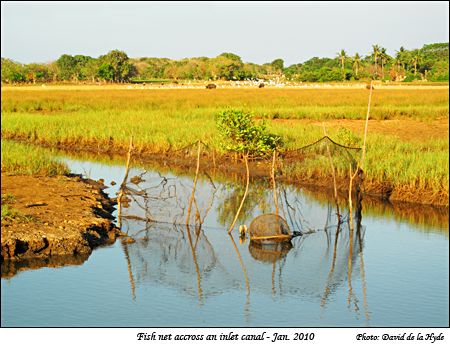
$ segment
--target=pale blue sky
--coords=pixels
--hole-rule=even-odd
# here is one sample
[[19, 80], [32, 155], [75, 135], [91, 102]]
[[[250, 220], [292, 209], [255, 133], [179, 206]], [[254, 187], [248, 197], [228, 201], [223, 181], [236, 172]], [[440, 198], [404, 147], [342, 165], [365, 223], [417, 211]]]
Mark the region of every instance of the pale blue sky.
[[30, 2], [15, 2], [1, 1], [1, 55], [23, 63], [53, 61], [63, 54], [82, 54], [97, 57], [113, 49], [123, 50], [131, 57], [166, 57], [174, 59], [199, 56], [214, 57], [223, 52], [232, 52], [239, 55], [245, 62], [266, 63], [278, 58], [285, 59], [285, 65], [302, 62], [316, 56], [334, 57], [343, 47], [350, 56], [357, 52], [363, 55], [369, 54], [372, 44], [381, 44], [392, 55], [402, 44], [406, 49], [420, 48], [423, 44], [449, 41], [449, 2], [360, 2], [243, 2]]

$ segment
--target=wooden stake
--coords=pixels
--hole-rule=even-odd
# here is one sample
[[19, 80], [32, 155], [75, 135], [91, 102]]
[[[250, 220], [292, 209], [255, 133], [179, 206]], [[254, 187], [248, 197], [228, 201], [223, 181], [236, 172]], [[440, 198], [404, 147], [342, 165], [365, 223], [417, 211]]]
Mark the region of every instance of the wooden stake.
[[[328, 143], [327, 144], [327, 152], [331, 168], [332, 172], [333, 181], [334, 189], [334, 196], [337, 212], [338, 219], [340, 222], [340, 214], [338, 201], [337, 188], [336, 180], [335, 169], [332, 158]], [[324, 134], [324, 136], [327, 136], [326, 128], [324, 123], [322, 123]]]
[[276, 187], [275, 176], [275, 172], [276, 154], [276, 150], [274, 150], [273, 153], [273, 158], [272, 162], [271, 175], [273, 186], [273, 196], [276, 210], [276, 214], [278, 217], [279, 213], [279, 210], [277, 194]]
[[370, 114], [371, 101], [372, 95], [373, 85], [373, 81], [371, 81], [370, 88], [368, 106], [366, 118], [364, 134], [363, 145], [362, 150], [362, 154], [360, 166], [363, 171], [364, 169], [365, 158], [366, 152], [366, 142], [368, 126], [368, 122]]
[[243, 198], [233, 221], [228, 231], [228, 235], [229, 234], [231, 233], [236, 222], [239, 216], [239, 214], [242, 208], [248, 192], [249, 182], [249, 175], [248, 158], [248, 154], [245, 154], [244, 156], [244, 160], [246, 167], [246, 186]]
[[118, 223], [119, 230], [121, 227], [121, 200], [124, 194], [124, 190], [128, 178], [130, 161], [131, 159], [131, 154], [133, 147], [133, 136], [131, 136], [130, 140], [129, 149], [127, 155], [126, 169], [124, 178], [120, 186], [120, 188], [119, 193], [117, 199], [118, 211], [117, 215]]
[[354, 174], [353, 174], [351, 165], [350, 163], [349, 174], [350, 179], [349, 184], [349, 191], [348, 198], [349, 210], [350, 224], [351, 232], [353, 232], [353, 222], [352, 203], [352, 189], [353, 181], [356, 176], [358, 172], [358, 168], [357, 167]]

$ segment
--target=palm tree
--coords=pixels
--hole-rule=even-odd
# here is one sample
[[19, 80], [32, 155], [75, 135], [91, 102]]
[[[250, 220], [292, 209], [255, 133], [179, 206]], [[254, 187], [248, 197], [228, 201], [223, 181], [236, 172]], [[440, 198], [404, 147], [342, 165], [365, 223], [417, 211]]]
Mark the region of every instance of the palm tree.
[[398, 67], [399, 68], [400, 64], [404, 70], [405, 68], [405, 63], [406, 53], [407, 53], [404, 47], [402, 45], [399, 50], [396, 54], [397, 63], [399, 64]]
[[374, 58], [375, 71], [375, 75], [377, 78], [378, 74], [378, 66], [377, 64], [381, 48], [380, 47], [378, 44], [372, 46], [373, 51], [372, 54]]
[[414, 76], [416, 76], [417, 70], [417, 65], [421, 62], [422, 58], [422, 54], [420, 50], [419, 49], [415, 49], [412, 53], [411, 60], [411, 62], [414, 66]]
[[341, 66], [343, 74], [343, 80], [345, 80], [345, 59], [347, 58], [347, 54], [343, 48], [338, 54], [337, 52], [337, 56], [341, 63]]
[[355, 76], [358, 77], [358, 72], [359, 68], [361, 65], [361, 58], [359, 54], [357, 53], [356, 53], [353, 59], [353, 66], [355, 70]]
[[379, 55], [381, 63], [381, 69], [382, 79], [384, 79], [384, 66], [387, 61], [389, 57], [386, 52], [386, 48], [381, 48]]

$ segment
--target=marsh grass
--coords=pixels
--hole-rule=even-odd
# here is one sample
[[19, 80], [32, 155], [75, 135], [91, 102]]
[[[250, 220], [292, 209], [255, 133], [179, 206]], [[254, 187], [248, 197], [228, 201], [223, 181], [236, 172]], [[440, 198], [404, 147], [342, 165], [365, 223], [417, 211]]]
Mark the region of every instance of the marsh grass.
[[[7, 140], [1, 140], [1, 171], [6, 173], [13, 174], [38, 175], [51, 176], [62, 174], [68, 174], [69, 172], [67, 165], [53, 158], [51, 151], [30, 145], [12, 142]], [[2, 196], [2, 204], [3, 202], [3, 194]]]
[[[256, 119], [310, 119], [322, 121], [330, 119], [365, 119], [368, 91], [357, 89], [307, 89], [303, 90], [283, 89], [244, 89], [190, 90], [186, 89], [124, 90], [25, 90], [19, 89], [2, 91], [2, 138], [18, 138], [35, 143], [44, 143], [51, 146], [78, 147], [89, 146], [100, 151], [126, 152], [131, 134], [137, 151], [144, 154], [176, 150], [199, 140], [220, 151], [219, 137], [214, 119], [217, 114], [225, 109], [233, 108], [252, 113]], [[369, 128], [367, 148], [366, 180], [376, 182], [389, 182], [399, 187], [426, 189], [448, 195], [448, 139], [433, 139], [401, 140], [393, 136], [371, 133]], [[412, 119], [428, 122], [438, 119], [448, 118], [448, 89], [428, 90], [388, 90], [376, 89], [372, 100], [371, 119]], [[313, 142], [322, 137], [324, 133], [320, 127], [299, 122], [286, 122], [268, 122], [268, 130], [282, 137], [287, 149], [294, 149]], [[35, 172], [48, 165], [35, 157], [28, 149], [3, 158], [3, 152], [11, 152], [12, 148], [4, 148], [2, 140], [2, 169], [25, 170], [26, 165], [32, 165], [31, 171]], [[329, 175], [327, 159], [317, 155], [289, 168], [292, 174], [310, 177], [324, 177]], [[328, 134], [338, 142], [353, 146], [360, 144], [360, 135], [338, 128], [327, 128]], [[346, 164], [337, 164], [338, 174], [346, 177], [348, 170]], [[48, 166], [44, 171], [53, 172], [65, 169]]]

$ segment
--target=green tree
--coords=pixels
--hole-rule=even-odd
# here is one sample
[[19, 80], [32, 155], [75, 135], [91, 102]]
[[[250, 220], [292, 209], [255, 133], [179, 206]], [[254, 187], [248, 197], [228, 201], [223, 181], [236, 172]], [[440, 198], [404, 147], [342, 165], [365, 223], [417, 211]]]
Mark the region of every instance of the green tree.
[[90, 78], [85, 74], [86, 70], [85, 67], [93, 58], [89, 56], [81, 55], [76, 55], [75, 54], [74, 59], [76, 63], [75, 67], [74, 76], [77, 80], [84, 80], [88, 78]]
[[223, 57], [227, 59], [235, 61], [239, 63], [242, 63], [242, 58], [237, 55], [233, 53], [225, 52], [221, 54], [220, 53], [219, 57]]
[[214, 64], [216, 65], [217, 77], [221, 79], [230, 80], [240, 80], [245, 78], [243, 68], [243, 64], [240, 57], [234, 54], [230, 53], [223, 53], [214, 59]]
[[416, 49], [412, 51], [411, 58], [411, 62], [414, 68], [414, 77], [416, 77], [417, 72], [417, 68], [418, 64], [420, 64], [422, 60], [422, 54], [420, 50], [418, 49]]
[[58, 75], [60, 80], [70, 80], [76, 75], [76, 71], [77, 61], [73, 56], [66, 54], [64, 54], [60, 56], [60, 57], [56, 62], [57, 68], [58, 66], [59, 71]]
[[398, 52], [397, 50], [396, 56], [398, 71], [400, 67], [401, 66], [404, 70], [407, 58], [406, 55], [407, 53], [404, 47], [402, 45], [399, 50]]
[[1, 58], [1, 83], [19, 83], [25, 81], [25, 73], [24, 66], [21, 64], [13, 61], [13, 60], [5, 58]]
[[30, 82], [34, 83], [39, 82], [46, 82], [52, 78], [49, 78], [49, 73], [48, 66], [44, 64], [32, 63], [27, 65], [26, 66], [26, 72], [27, 78]]
[[112, 50], [107, 54], [99, 57], [100, 63], [99, 76], [104, 79], [109, 81], [118, 82], [124, 82], [128, 80], [132, 75], [132, 69], [127, 55], [125, 52], [118, 50]]
[[278, 73], [282, 73], [282, 72], [284, 68], [284, 63], [283, 59], [275, 59], [275, 60], [270, 63], [270, 64], [274, 70]]
[[361, 66], [361, 58], [359, 54], [357, 53], [356, 53], [353, 59], [353, 66], [355, 73], [356, 78], [358, 78], [358, 75], [359, 69]]
[[114, 69], [112, 65], [108, 63], [105, 63], [101, 64], [98, 70], [98, 77], [106, 81], [115, 81], [115, 73]]
[[81, 67], [80, 74], [86, 79], [90, 80], [91, 82], [95, 82], [96, 80], [99, 76], [100, 65], [100, 61], [97, 59], [90, 59]]
[[337, 56], [341, 64], [342, 73], [343, 77], [343, 80], [345, 80], [345, 61], [347, 57], [347, 54], [345, 50], [343, 48], [338, 54], [337, 52]]
[[381, 71], [382, 79], [384, 79], [384, 72], [386, 63], [390, 61], [391, 57], [387, 54], [386, 48], [381, 48], [380, 51], [379, 56], [381, 64]]
[[377, 79], [379, 74], [378, 73], [378, 61], [381, 49], [381, 48], [377, 43], [376, 45], [372, 45], [372, 55], [374, 63], [375, 68], [374, 73], [374, 78]]

